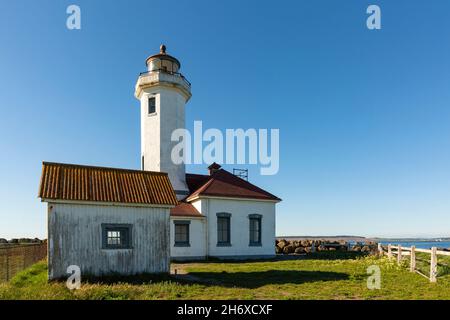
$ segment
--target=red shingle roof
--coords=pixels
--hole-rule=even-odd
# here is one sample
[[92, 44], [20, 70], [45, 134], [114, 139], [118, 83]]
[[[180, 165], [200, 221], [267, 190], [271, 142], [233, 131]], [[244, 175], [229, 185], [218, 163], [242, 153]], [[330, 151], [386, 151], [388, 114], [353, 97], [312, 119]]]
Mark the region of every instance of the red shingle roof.
[[41, 181], [39, 191], [39, 197], [47, 200], [52, 199], [59, 200], [109, 202], [135, 204], [175, 205], [179, 204], [167, 174], [166, 173], [132, 170], [87, 166], [69, 164], [51, 163], [43, 162]]
[[186, 181], [191, 194], [187, 197], [187, 201], [190, 201], [199, 196], [231, 197], [232, 198], [244, 198], [262, 200], [282, 201], [281, 199], [266, 191], [254, 185], [249, 182], [238, 177], [223, 169], [215, 171], [210, 177], [209, 175], [187, 174], [186, 177]]
[[184, 202], [179, 202], [179, 204], [175, 207], [171, 209], [170, 214], [171, 216], [180, 217], [204, 217], [192, 204]]

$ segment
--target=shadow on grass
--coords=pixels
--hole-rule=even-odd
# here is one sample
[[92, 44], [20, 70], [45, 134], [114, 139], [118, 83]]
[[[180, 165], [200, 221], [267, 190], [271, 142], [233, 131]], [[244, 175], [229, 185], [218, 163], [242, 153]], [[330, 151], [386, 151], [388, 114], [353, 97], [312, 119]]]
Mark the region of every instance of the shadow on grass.
[[266, 285], [283, 284], [301, 284], [311, 282], [333, 281], [349, 279], [349, 275], [345, 273], [334, 272], [316, 271], [277, 270], [267, 270], [269, 271], [253, 272], [237, 272], [229, 273], [225, 271], [219, 272], [190, 272], [189, 275], [206, 282], [210, 280], [226, 287], [236, 287], [252, 289], [258, 288]]
[[173, 260], [172, 263], [177, 264], [193, 264], [197, 263], [208, 264], [222, 263], [233, 264], [252, 263], [261, 262], [276, 262], [288, 260], [303, 260], [307, 259], [324, 260], [340, 260], [355, 259], [359, 257], [364, 257], [369, 255], [369, 253], [346, 251], [342, 252], [338, 251], [333, 252], [331, 251], [322, 251], [313, 253], [296, 255], [292, 254], [290, 255], [278, 254], [272, 258], [256, 259], [228, 259], [224, 258], [208, 257], [207, 260]]
[[[174, 278], [167, 274], [148, 274], [128, 275], [124, 275], [116, 274], [112, 273], [112, 274], [100, 276], [96, 276], [86, 275], [82, 276], [82, 282], [84, 283], [106, 285], [117, 284], [122, 283], [134, 285], [139, 285], [153, 283], [176, 282], [184, 282]], [[51, 281], [60, 282], [65, 282], [67, 279], [56, 279]]]

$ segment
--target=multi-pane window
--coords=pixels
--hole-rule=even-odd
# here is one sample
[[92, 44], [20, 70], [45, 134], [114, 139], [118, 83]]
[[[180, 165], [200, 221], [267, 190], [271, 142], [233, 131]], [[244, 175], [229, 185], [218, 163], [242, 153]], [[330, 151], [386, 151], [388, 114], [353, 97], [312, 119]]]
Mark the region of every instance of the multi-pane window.
[[152, 114], [156, 112], [156, 98], [154, 97], [150, 97], [148, 100], [148, 114]]
[[190, 224], [189, 226], [189, 221], [174, 221], [175, 245], [176, 246], [188, 246], [190, 245], [189, 234], [189, 230]]
[[255, 214], [253, 215], [249, 215], [249, 231], [250, 245], [261, 245], [261, 215], [257, 215]]
[[231, 215], [227, 213], [218, 213], [217, 216], [217, 242], [219, 246], [222, 245], [230, 245], [231, 241], [230, 236], [230, 225]]
[[124, 240], [124, 235], [122, 231], [116, 230], [118, 231], [108, 231], [107, 234], [107, 245], [115, 245], [117, 246], [122, 244]]
[[103, 224], [102, 226], [103, 248], [108, 249], [116, 249], [131, 248], [131, 225], [117, 224]]

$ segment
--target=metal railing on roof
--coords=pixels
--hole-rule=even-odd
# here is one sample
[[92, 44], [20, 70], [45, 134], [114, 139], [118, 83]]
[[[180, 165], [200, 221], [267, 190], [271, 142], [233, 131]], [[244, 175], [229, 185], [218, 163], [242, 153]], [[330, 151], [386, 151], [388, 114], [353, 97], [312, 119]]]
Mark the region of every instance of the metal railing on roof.
[[141, 76], [143, 76], [148, 75], [154, 72], [159, 72], [176, 76], [180, 77], [189, 87], [191, 87], [191, 83], [180, 73], [179, 72], [175, 72], [169, 71], [165, 69], [154, 69], [156, 70], [142, 72], [138, 75]]

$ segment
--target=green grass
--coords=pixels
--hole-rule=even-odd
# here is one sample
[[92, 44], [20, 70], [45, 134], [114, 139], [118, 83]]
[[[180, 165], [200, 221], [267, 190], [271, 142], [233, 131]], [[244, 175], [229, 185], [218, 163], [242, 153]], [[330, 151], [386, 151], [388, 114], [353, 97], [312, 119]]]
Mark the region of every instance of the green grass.
[[[240, 262], [215, 262], [176, 264], [172, 267], [185, 272], [190, 277], [189, 281], [177, 279], [169, 276], [156, 276], [146, 275], [130, 278], [110, 278], [99, 281], [91, 280], [83, 282], [81, 289], [71, 291], [67, 289], [64, 282], [47, 282], [45, 262], [38, 263], [18, 274], [8, 283], [0, 284], [0, 299], [178, 299], [450, 299], [450, 274], [439, 277], [438, 282], [433, 284], [419, 275], [409, 272], [405, 263], [400, 267], [393, 261], [389, 261], [385, 258], [367, 257], [356, 257], [352, 255], [339, 255], [319, 254], [307, 259], [278, 261]], [[368, 276], [366, 270], [369, 265], [378, 265], [381, 270], [381, 290], [368, 290], [366, 285]]]

